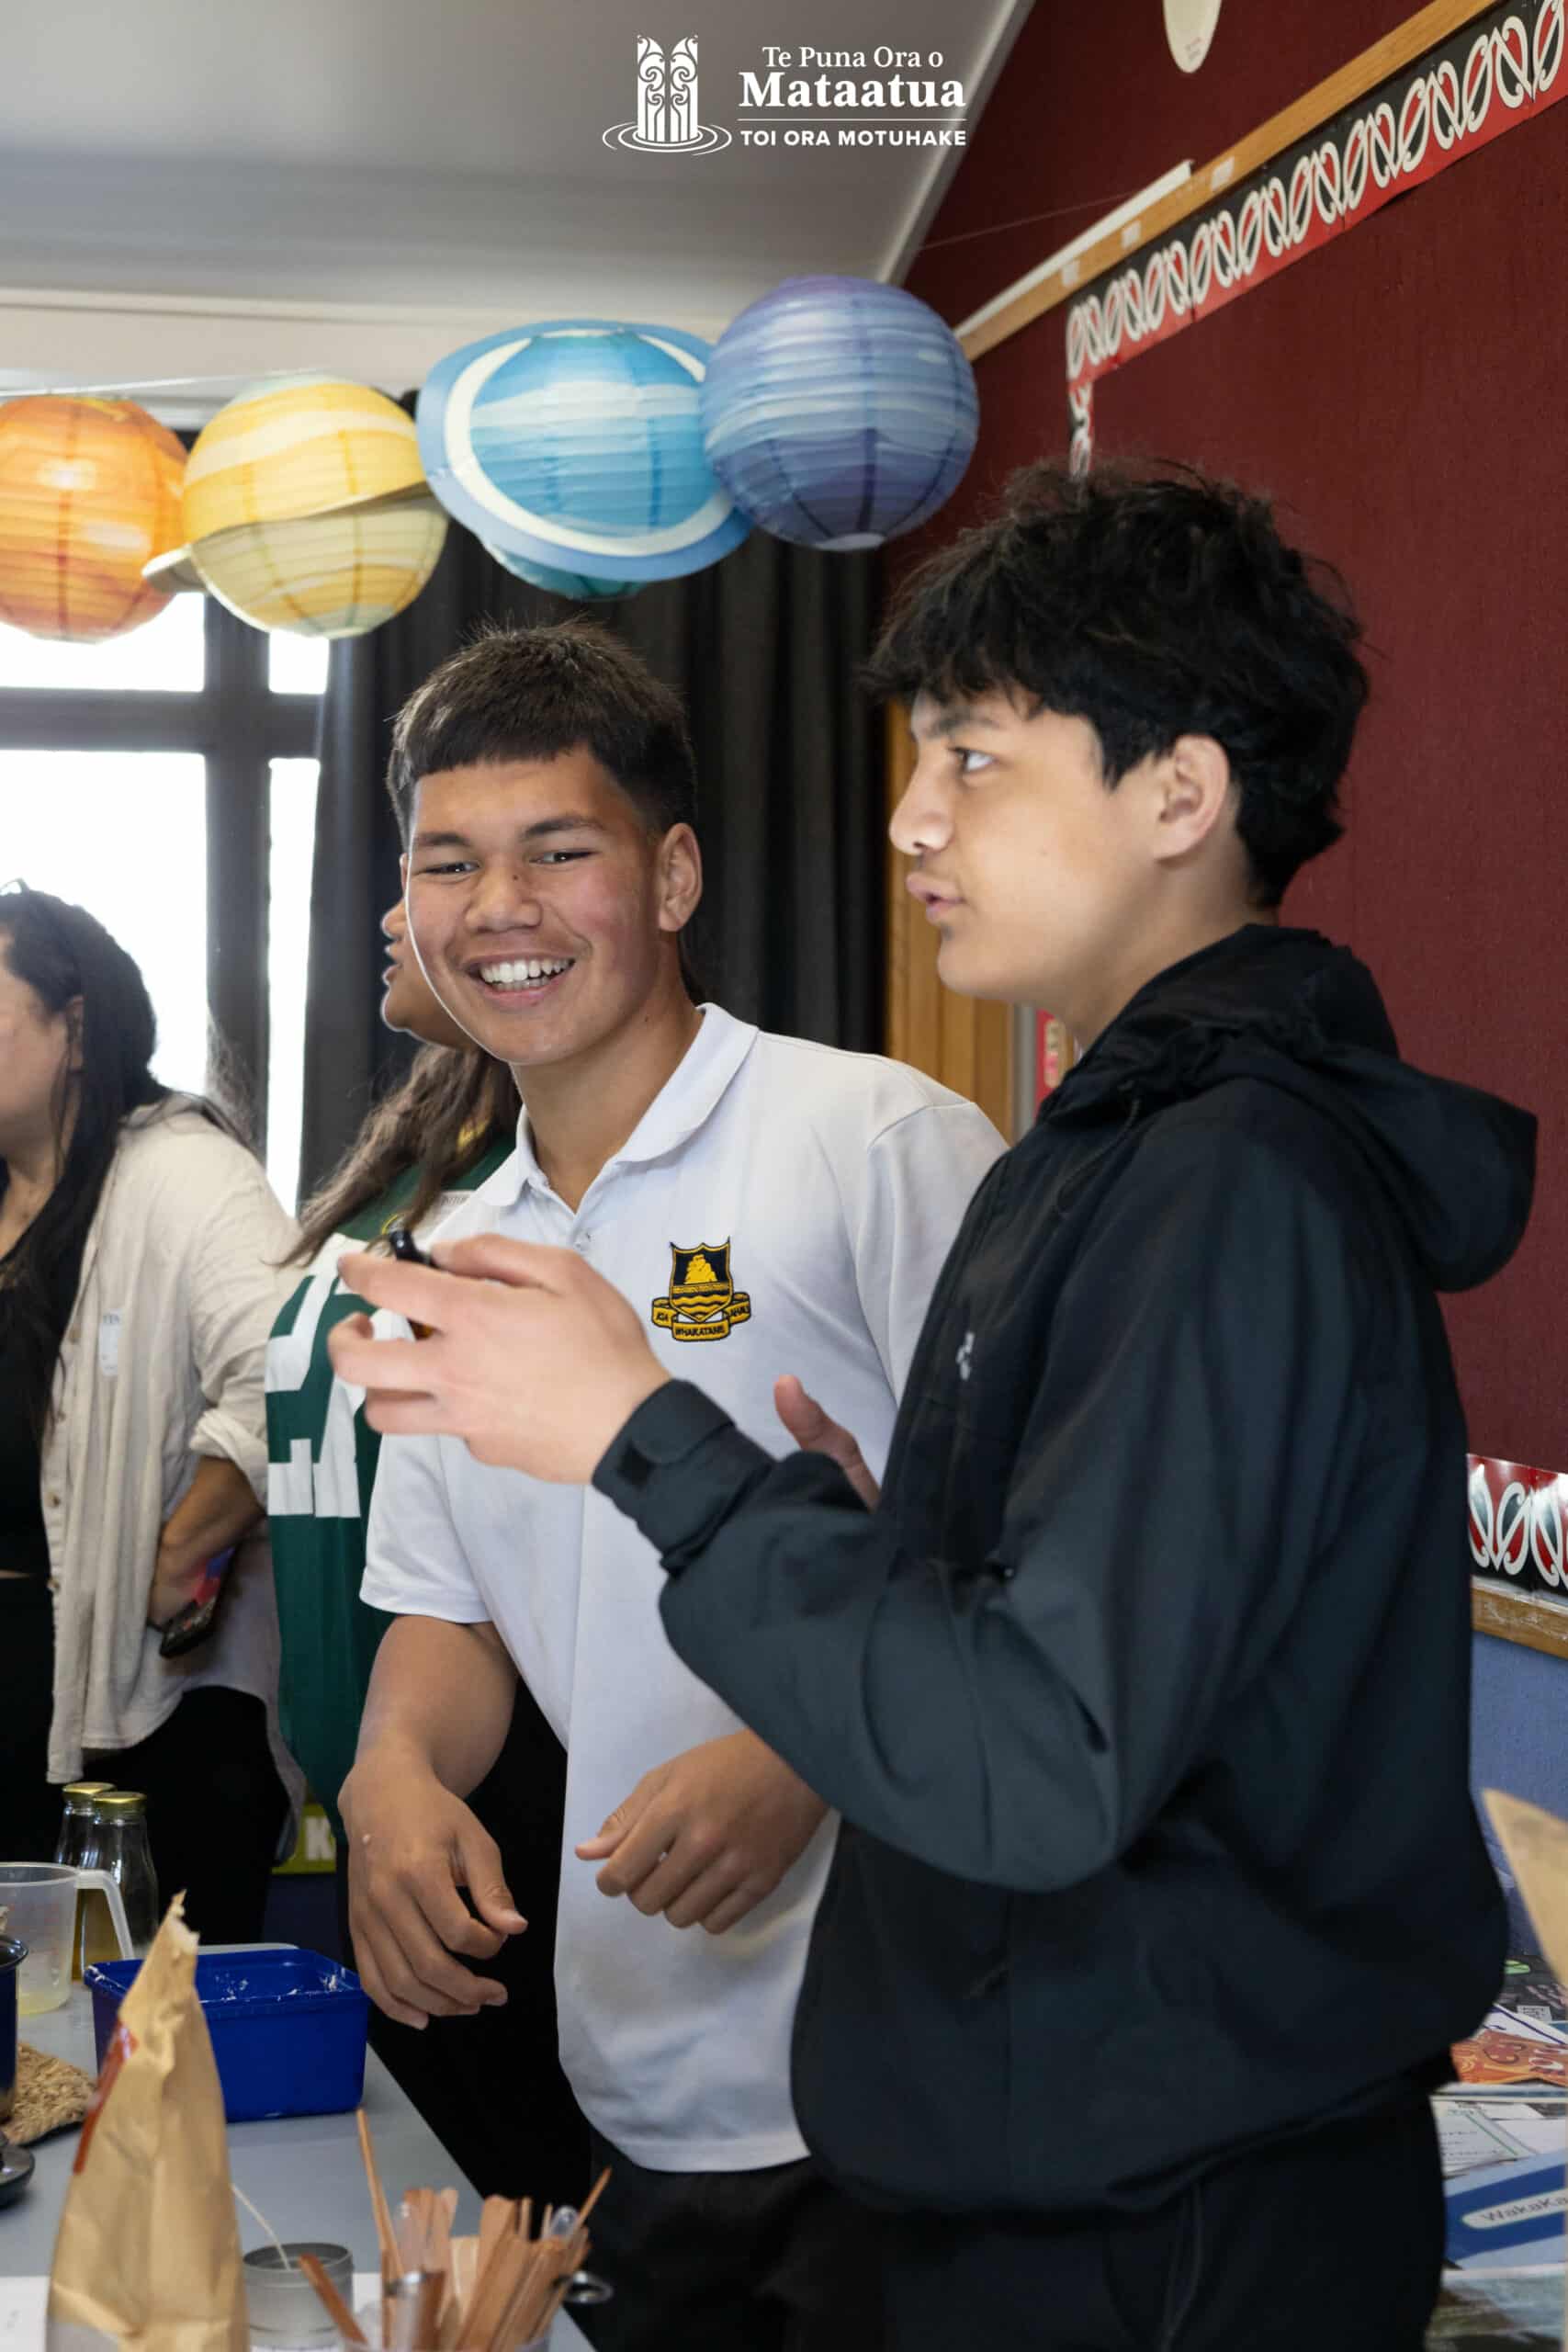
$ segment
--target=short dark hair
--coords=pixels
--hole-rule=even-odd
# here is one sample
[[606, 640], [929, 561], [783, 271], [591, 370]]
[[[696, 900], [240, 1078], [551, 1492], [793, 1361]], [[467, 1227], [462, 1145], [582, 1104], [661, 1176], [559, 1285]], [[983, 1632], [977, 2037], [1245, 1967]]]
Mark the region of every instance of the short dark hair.
[[556, 624], [513, 629], [491, 628], [445, 661], [405, 703], [396, 721], [387, 785], [406, 845], [411, 831], [415, 794], [421, 777], [448, 769], [516, 760], [547, 760], [585, 747], [633, 802], [649, 831], [660, 834], [695, 819], [695, 769], [684, 709], [679, 695], [660, 682], [636, 653], [592, 623], [572, 617]]
[[1094, 727], [1110, 787], [1145, 758], [1166, 752], [1184, 732], [1209, 735], [1224, 749], [1240, 792], [1236, 830], [1248, 855], [1255, 902], [1275, 907], [1297, 869], [1341, 836], [1337, 794], [1370, 683], [1356, 649], [1363, 633], [1337, 572], [1281, 541], [1269, 501], [1186, 468], [1100, 469], [1082, 478], [1043, 464], [1014, 476], [998, 517], [964, 534], [918, 570], [897, 602], [867, 671], [867, 683], [886, 697], [928, 693], [945, 702], [1000, 691]]

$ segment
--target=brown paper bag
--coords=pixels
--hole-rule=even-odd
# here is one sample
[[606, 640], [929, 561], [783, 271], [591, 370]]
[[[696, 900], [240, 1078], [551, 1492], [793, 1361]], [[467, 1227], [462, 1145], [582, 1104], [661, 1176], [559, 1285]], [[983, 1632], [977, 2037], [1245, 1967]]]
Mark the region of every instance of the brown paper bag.
[[81, 2137], [55, 2250], [48, 2305], [48, 2352], [99, 2352], [124, 2346], [140, 2352], [247, 2352], [249, 2339], [220, 2089], [208, 2030], [194, 1987], [197, 1939], [185, 1925], [177, 1896], [124, 2002]]

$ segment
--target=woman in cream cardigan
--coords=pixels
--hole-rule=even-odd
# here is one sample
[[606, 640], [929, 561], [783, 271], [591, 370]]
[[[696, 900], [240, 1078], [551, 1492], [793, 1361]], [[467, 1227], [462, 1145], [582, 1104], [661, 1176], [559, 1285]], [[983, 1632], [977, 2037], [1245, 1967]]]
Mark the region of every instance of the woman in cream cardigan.
[[[185, 1888], [187, 1917], [207, 1941], [254, 1940], [260, 1932], [269, 1870], [298, 1778], [276, 1739], [276, 1625], [267, 1548], [257, 1537], [265, 1489], [264, 1368], [266, 1336], [288, 1279], [278, 1271], [297, 1236], [257, 1162], [211, 1106], [171, 1092], [150, 1075], [155, 1022], [139, 968], [98, 922], [79, 908], [26, 888], [0, 895], [0, 1857], [47, 1858], [55, 1845], [62, 1783], [87, 1774], [146, 1792], [152, 1855], [164, 1898]], [[160, 1630], [191, 1596], [207, 1560], [237, 1545], [211, 1637], [176, 1659], [160, 1656]]]

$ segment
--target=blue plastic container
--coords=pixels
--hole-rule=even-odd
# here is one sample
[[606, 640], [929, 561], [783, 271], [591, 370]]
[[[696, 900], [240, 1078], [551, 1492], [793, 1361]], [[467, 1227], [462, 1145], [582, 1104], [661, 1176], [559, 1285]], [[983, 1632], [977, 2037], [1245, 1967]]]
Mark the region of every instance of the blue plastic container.
[[[345, 2111], [362, 2103], [369, 2001], [355, 1973], [311, 1951], [274, 1948], [197, 1955], [196, 1989], [208, 2023], [229, 2121]], [[133, 1959], [92, 1965], [84, 1973], [93, 1999], [95, 2034], [100, 2071], [121, 2002], [141, 1963]]]

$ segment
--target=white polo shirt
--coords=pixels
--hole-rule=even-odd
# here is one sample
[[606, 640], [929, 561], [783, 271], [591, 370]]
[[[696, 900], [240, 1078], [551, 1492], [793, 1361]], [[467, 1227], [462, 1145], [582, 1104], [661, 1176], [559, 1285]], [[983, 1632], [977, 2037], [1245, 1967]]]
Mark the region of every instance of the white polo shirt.
[[[573, 1854], [652, 1767], [739, 1727], [736, 1716], [673, 1656], [657, 1611], [664, 1575], [648, 1541], [601, 1495], [476, 1463], [459, 1440], [385, 1439], [368, 1525], [364, 1600], [383, 1610], [461, 1623], [491, 1622], [569, 1753], [556, 1964], [562, 2063], [581, 2108], [600, 2132], [647, 2167], [694, 2171], [771, 2166], [804, 2154], [788, 2094], [788, 2041], [812, 1917], [837, 1826], [829, 1820], [773, 1895], [723, 1937], [679, 1930], [596, 1890], [596, 1869]], [[790, 1449], [772, 1398], [775, 1378], [795, 1372], [831, 1416], [857, 1433], [871, 1469], [881, 1476], [900, 1389], [935, 1281], [971, 1195], [1003, 1143], [977, 1108], [904, 1065], [761, 1033], [710, 1005], [685, 1058], [574, 1213], [552, 1192], [535, 1158], [525, 1113], [515, 1154], [443, 1225], [443, 1239], [481, 1230], [578, 1250], [639, 1309], [654, 1351], [673, 1374], [699, 1382], [749, 1434], [779, 1455]], [[530, 1888], [511, 1889], [526, 1917]]]

